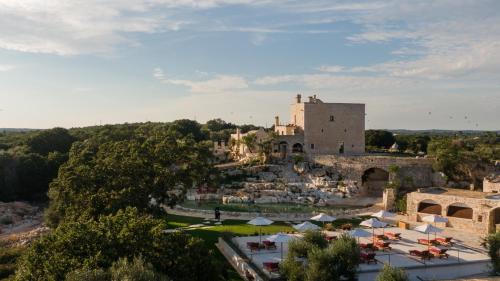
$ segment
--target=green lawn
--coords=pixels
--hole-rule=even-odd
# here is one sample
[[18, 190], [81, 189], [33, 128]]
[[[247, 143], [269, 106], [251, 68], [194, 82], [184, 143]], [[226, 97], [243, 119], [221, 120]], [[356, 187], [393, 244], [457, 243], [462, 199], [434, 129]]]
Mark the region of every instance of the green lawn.
[[[259, 227], [247, 224], [247, 220], [224, 220], [221, 225], [210, 225], [206, 228], [188, 229], [184, 231], [192, 235], [203, 239], [209, 248], [214, 251], [216, 257], [230, 269], [230, 281], [240, 281], [242, 280], [237, 273], [226, 260], [215, 246], [215, 244], [223, 232], [230, 232], [235, 236], [258, 235]], [[169, 214], [167, 218], [168, 222], [168, 228], [173, 228], [186, 227], [195, 224], [201, 224], [205, 220], [201, 218], [173, 215]], [[278, 232], [289, 232], [294, 230], [290, 225], [283, 222], [276, 222], [269, 226], [263, 226], [261, 229], [263, 234], [274, 234]], [[339, 219], [333, 222], [333, 224], [336, 228], [345, 223], [350, 223], [356, 226], [366, 217], [361, 218], [347, 219]], [[321, 223], [316, 223], [320, 226], [321, 226]]]

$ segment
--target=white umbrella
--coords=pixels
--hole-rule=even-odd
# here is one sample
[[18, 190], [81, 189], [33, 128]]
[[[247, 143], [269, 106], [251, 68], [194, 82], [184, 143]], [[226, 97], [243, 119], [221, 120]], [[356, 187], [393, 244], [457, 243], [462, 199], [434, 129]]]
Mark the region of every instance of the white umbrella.
[[261, 226], [264, 226], [269, 225], [273, 223], [273, 221], [263, 217], [256, 217], [248, 222], [248, 224], [254, 225], [256, 226], [260, 226], [259, 231], [259, 242], [261, 242]]
[[[372, 233], [374, 236], [374, 228], [382, 228], [386, 226], [388, 224], [386, 223], [373, 218], [360, 222], [360, 226], [364, 226], [372, 228]], [[373, 241], [374, 243], [374, 239], [373, 237]]]
[[268, 237], [267, 240], [273, 242], [277, 242], [281, 243], [281, 260], [283, 260], [283, 243], [289, 242], [291, 239], [295, 239], [291, 236], [283, 233], [278, 233], [274, 235]]
[[324, 222], [331, 222], [336, 220], [336, 218], [323, 213], [321, 213], [317, 215], [310, 218], [310, 220], [322, 222], [324, 226]]
[[316, 225], [307, 221], [300, 224], [294, 225], [293, 228], [300, 232], [304, 232], [310, 230], [317, 230], [321, 228]]
[[369, 237], [373, 235], [371, 234], [365, 230], [357, 228], [356, 229], [349, 231], [348, 234], [353, 237], [357, 237], [358, 239], [358, 245], [359, 243], [359, 238], [362, 237]]
[[374, 213], [370, 216], [375, 217], [380, 219], [381, 218], [383, 218], [394, 217], [395, 215], [396, 214], [383, 210], [380, 211], [375, 213]]
[[[441, 229], [436, 227], [430, 224], [423, 224], [425, 225], [421, 225], [415, 228], [415, 230], [420, 232], [428, 234], [428, 239], [430, 242], [430, 233], [434, 233], [436, 235], [437, 232], [441, 232], [443, 230]], [[428, 248], [430, 248], [430, 245], [428, 245]]]
[[437, 215], [436, 215], [432, 214], [434, 215], [429, 215], [422, 218], [422, 221], [427, 222], [433, 223], [440, 222], [438, 223], [444, 222], [448, 222], [448, 219], [444, 217]]

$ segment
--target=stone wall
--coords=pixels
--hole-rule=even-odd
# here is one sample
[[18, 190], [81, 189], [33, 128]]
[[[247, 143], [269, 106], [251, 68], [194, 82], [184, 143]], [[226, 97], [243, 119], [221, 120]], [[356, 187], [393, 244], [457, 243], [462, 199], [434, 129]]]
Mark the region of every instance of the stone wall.
[[[427, 213], [419, 212], [419, 203], [439, 204], [441, 208], [439, 215], [448, 218], [449, 222], [445, 224], [445, 226], [468, 231], [472, 231], [479, 234], [484, 235], [488, 234], [496, 228], [495, 223], [495, 214], [494, 210], [500, 206], [500, 200], [492, 200], [488, 199], [484, 196], [479, 196], [480, 192], [469, 191], [463, 190], [464, 195], [458, 195], [452, 192], [444, 192], [440, 194], [436, 194], [427, 192], [414, 192], [407, 194], [407, 212], [411, 221], [420, 222], [424, 216], [430, 215]], [[471, 219], [448, 216], [448, 211], [451, 205], [456, 206], [472, 208], [473, 213]]]
[[483, 192], [496, 192], [496, 193], [500, 192], [500, 175], [495, 176], [497, 177], [485, 178], [484, 177], [483, 184]]
[[420, 187], [429, 187], [433, 185], [432, 166], [432, 159], [424, 158], [397, 157], [387, 156], [373, 156], [369, 155], [351, 156], [323, 155], [312, 155], [309, 161], [328, 167], [333, 170], [339, 171], [346, 179], [362, 182], [363, 175], [369, 168], [379, 168], [389, 172], [390, 166], [398, 166], [399, 169], [397, 177], [401, 182], [403, 189], [409, 190], [413, 190]]

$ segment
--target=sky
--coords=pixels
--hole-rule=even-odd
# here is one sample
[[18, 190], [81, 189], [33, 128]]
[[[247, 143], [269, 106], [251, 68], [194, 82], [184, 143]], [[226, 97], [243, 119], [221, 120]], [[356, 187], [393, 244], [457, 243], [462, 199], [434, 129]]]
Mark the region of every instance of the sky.
[[155, 121], [165, 122], [183, 118], [195, 119], [201, 123], [217, 117], [238, 124], [250, 123], [270, 126], [277, 114], [285, 121], [289, 118], [289, 106], [298, 92], [305, 97], [315, 94], [325, 102], [350, 102], [366, 104], [366, 127], [394, 129], [458, 129], [499, 130], [500, 124], [500, 0], [381, 1], [291, 0], [59, 0], [0, 0], [0, 128], [26, 128], [75, 127], [115, 123]]

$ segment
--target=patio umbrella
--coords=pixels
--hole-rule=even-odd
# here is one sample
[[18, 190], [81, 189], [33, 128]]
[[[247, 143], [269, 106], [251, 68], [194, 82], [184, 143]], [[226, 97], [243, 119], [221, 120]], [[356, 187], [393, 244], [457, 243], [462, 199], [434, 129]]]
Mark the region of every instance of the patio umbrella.
[[[415, 228], [414, 230], [424, 233], [428, 234], [428, 241], [430, 241], [430, 233], [434, 233], [436, 235], [437, 232], [441, 232], [443, 230], [430, 224], [423, 224], [425, 225], [421, 225]], [[428, 249], [430, 249], [430, 245], [428, 243]]]
[[285, 243], [291, 240], [291, 239], [295, 239], [291, 236], [283, 233], [278, 233], [276, 234], [271, 236], [267, 238], [267, 240], [273, 242], [277, 242], [281, 243], [281, 260], [283, 260], [283, 243]]
[[324, 227], [324, 223], [327, 222], [331, 222], [336, 220], [336, 218], [323, 213], [321, 213], [317, 215], [310, 218], [310, 220], [322, 222]]
[[[386, 226], [387, 224], [387, 223], [380, 221], [374, 218], [372, 218], [361, 222], [360, 225], [360, 226], [364, 226], [372, 228], [372, 235], [374, 235], [374, 229], [377, 228], [382, 228]], [[374, 243], [374, 239], [373, 237], [373, 241]]]
[[[434, 215], [429, 215], [422, 218], [422, 221], [427, 222], [434, 223], [434, 225], [435, 227], [437, 222], [441, 223], [442, 222], [447, 223], [448, 221], [448, 219], [439, 215], [438, 215], [432, 214]], [[437, 236], [435, 232], [435, 240]]]
[[260, 226], [259, 231], [259, 242], [261, 242], [261, 227], [264, 226], [269, 225], [273, 223], [273, 221], [263, 217], [256, 217], [248, 222], [248, 224], [254, 225], [256, 226]]
[[[381, 210], [381, 211], [374, 213], [370, 216], [375, 217], [379, 219], [383, 219], [386, 218], [395, 217], [395, 214], [384, 210]], [[385, 230], [383, 228], [383, 234]]]
[[294, 225], [293, 228], [300, 232], [303, 232], [311, 230], [317, 230], [321, 228], [316, 225], [307, 221], [300, 224]]
[[356, 237], [358, 240], [358, 245], [359, 243], [360, 237], [369, 237], [373, 235], [371, 234], [365, 230], [357, 228], [356, 229], [349, 231], [348, 234], [353, 237]]

